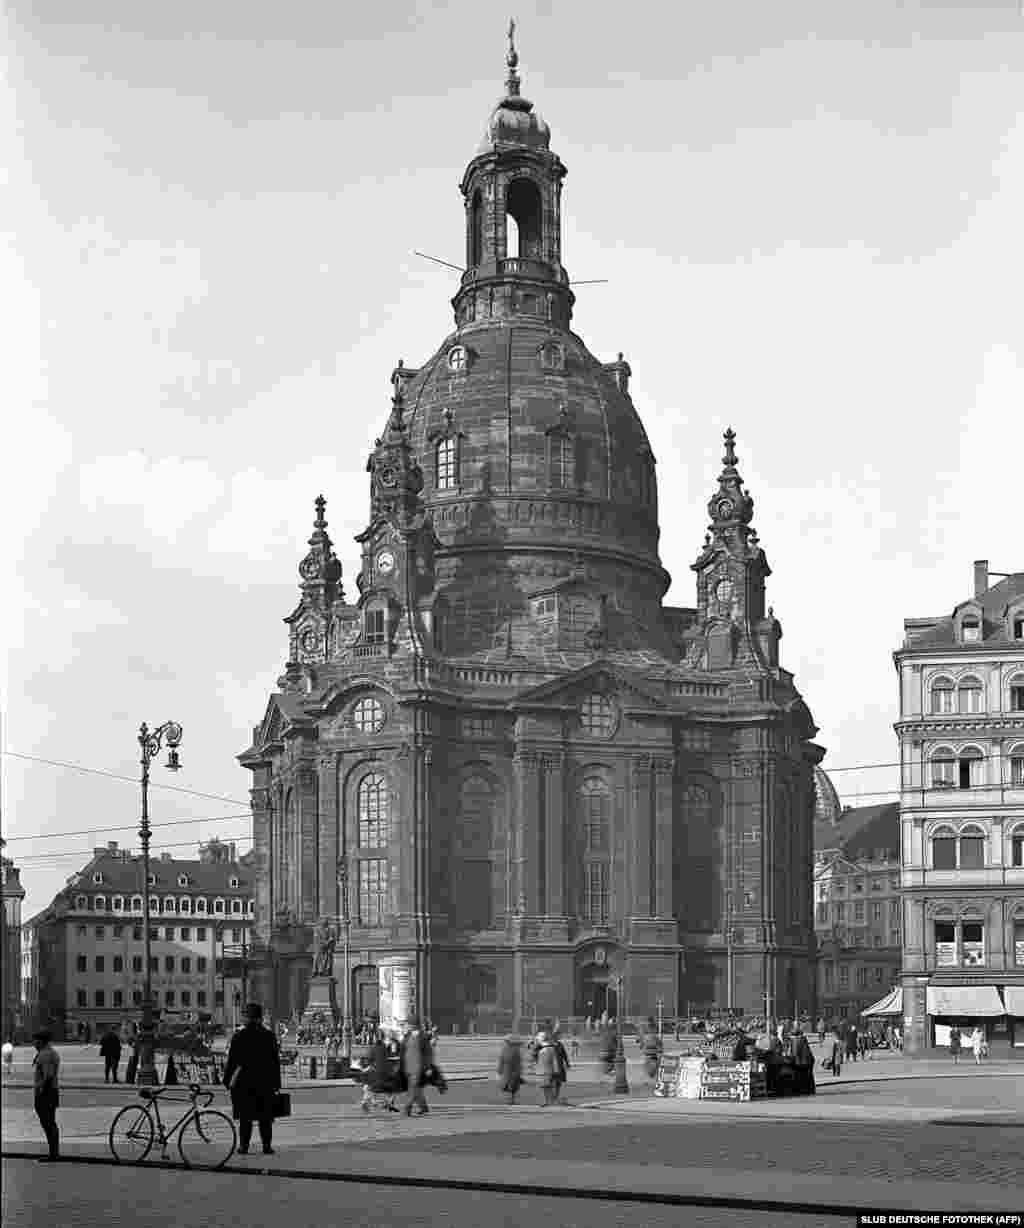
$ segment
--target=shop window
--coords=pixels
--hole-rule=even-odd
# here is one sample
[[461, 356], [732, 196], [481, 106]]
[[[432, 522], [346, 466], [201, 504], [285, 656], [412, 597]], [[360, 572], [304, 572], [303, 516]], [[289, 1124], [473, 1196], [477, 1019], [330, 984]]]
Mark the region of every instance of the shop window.
[[934, 930], [936, 967], [955, 967], [957, 962], [956, 953], [956, 925], [952, 922], [941, 921], [935, 923]]
[[985, 965], [984, 944], [984, 926], [982, 922], [966, 921], [962, 923], [962, 963], [964, 967], [979, 967]]

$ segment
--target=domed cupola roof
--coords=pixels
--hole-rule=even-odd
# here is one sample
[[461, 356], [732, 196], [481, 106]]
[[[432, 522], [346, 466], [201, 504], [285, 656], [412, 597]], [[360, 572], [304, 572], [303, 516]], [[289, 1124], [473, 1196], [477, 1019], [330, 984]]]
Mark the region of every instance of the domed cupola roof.
[[520, 80], [517, 73], [518, 57], [514, 43], [515, 24], [513, 20], [508, 28], [509, 48], [506, 58], [509, 74], [506, 80], [506, 96], [498, 102], [489, 119], [482, 139], [477, 151], [479, 155], [504, 146], [518, 146], [532, 149], [549, 150], [550, 132], [548, 125], [534, 110], [532, 102], [520, 95]]

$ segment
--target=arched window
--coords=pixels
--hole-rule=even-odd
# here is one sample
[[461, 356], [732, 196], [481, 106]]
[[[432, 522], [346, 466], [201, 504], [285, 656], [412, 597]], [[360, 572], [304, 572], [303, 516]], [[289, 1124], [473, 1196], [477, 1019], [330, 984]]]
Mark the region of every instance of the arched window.
[[215, 898], [213, 908], [214, 914], [225, 914], [225, 901], [221, 898]]
[[565, 489], [572, 487], [572, 463], [571, 440], [566, 434], [557, 434], [549, 437], [549, 484], [552, 488]]
[[483, 253], [483, 202], [481, 190], [477, 189], [473, 194], [470, 211], [469, 244], [469, 267], [473, 268], [481, 264]]
[[191, 900], [187, 897], [182, 897], [179, 902], [179, 911], [184, 914], [189, 914], [191, 911]]
[[1009, 684], [1009, 706], [1011, 711], [1018, 712], [1024, 712], [1024, 674], [1017, 673], [1011, 678]]
[[983, 690], [981, 682], [971, 675], [960, 680], [957, 688], [958, 712], [962, 714], [968, 714], [981, 713], [983, 706]]
[[955, 786], [956, 772], [956, 760], [952, 749], [947, 747], [940, 747], [933, 751], [930, 759], [931, 769], [931, 787], [936, 788], [951, 788]]
[[374, 849], [386, 847], [390, 838], [389, 801], [384, 777], [376, 773], [368, 773], [360, 782], [357, 792], [358, 834], [358, 848], [363, 849]]
[[131, 899], [131, 911], [141, 913], [143, 909], [143, 898], [139, 895], [134, 895]]
[[944, 826], [936, 829], [932, 836], [932, 868], [936, 870], [955, 870], [957, 861], [956, 834], [952, 828]]
[[603, 925], [608, 922], [610, 909], [609, 870], [612, 805], [612, 794], [607, 782], [599, 776], [590, 776], [584, 779], [580, 789], [580, 815], [583, 831], [584, 872], [583, 885], [583, 916], [591, 925]]
[[958, 785], [960, 789], [979, 788], [984, 782], [984, 764], [985, 758], [983, 753], [978, 747], [966, 747], [959, 752], [957, 765], [958, 771]]
[[948, 678], [942, 677], [934, 680], [931, 690], [931, 713], [951, 713], [955, 710], [953, 681]]
[[459, 818], [456, 845], [458, 864], [454, 887], [456, 921], [460, 928], [487, 929], [494, 923], [492, 850], [494, 843], [494, 790], [489, 780], [479, 775], [471, 775], [461, 783], [459, 802]]
[[1010, 748], [1008, 757], [1009, 763], [1009, 782], [1012, 787], [1024, 788], [1024, 744], [1018, 744]]
[[451, 437], [440, 440], [436, 446], [435, 454], [436, 472], [436, 489], [441, 490], [448, 490], [457, 488], [458, 482], [457, 446], [456, 439]]
[[506, 197], [506, 214], [507, 234], [506, 255], [511, 258], [542, 259], [542, 203], [539, 189], [531, 180], [519, 178], [512, 181], [508, 187]]
[[985, 836], [981, 828], [972, 825], [963, 828], [960, 833], [959, 844], [959, 866], [960, 870], [971, 869], [983, 869], [985, 864]]
[[94, 909], [97, 911], [106, 911], [106, 897], [102, 895], [97, 895], [94, 899]]
[[1019, 824], [1010, 832], [1010, 863], [1013, 868], [1024, 868], [1024, 824]]
[[112, 906], [113, 911], [118, 912], [122, 912], [124, 909], [124, 897], [119, 895], [113, 897]]
[[163, 901], [163, 913], [172, 913], [177, 911], [176, 900], [172, 897], [166, 897]]
[[195, 902], [195, 912], [205, 914], [207, 911], [207, 900], [203, 897], [198, 897]]

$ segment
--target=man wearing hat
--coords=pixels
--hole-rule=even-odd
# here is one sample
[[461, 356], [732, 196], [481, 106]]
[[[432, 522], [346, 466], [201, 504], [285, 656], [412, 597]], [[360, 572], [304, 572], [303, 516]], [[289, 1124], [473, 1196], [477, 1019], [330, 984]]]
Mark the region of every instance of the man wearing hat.
[[59, 1103], [59, 1089], [58, 1082], [60, 1058], [51, 1043], [51, 1032], [47, 1029], [42, 1029], [35, 1033], [33, 1039], [37, 1052], [33, 1060], [34, 1080], [34, 1108], [48, 1143], [49, 1153], [47, 1159], [54, 1161], [59, 1157], [59, 1131], [56, 1121], [56, 1113]]
[[258, 1123], [263, 1154], [272, 1155], [273, 1100], [281, 1085], [281, 1072], [277, 1037], [262, 1024], [263, 1011], [259, 1004], [251, 1003], [246, 1008], [247, 1024], [232, 1037], [224, 1073], [224, 1084], [230, 1091], [234, 1114], [239, 1122], [239, 1154], [248, 1154], [254, 1121]]

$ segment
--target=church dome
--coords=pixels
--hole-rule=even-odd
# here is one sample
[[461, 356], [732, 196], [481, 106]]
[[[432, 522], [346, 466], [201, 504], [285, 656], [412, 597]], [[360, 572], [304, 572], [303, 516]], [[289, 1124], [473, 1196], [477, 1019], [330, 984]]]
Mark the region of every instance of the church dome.
[[842, 814], [842, 809], [838, 793], [832, 781], [823, 769], [819, 766], [815, 766], [814, 771], [815, 795], [815, 823], [825, 823], [833, 826], [839, 822]]

